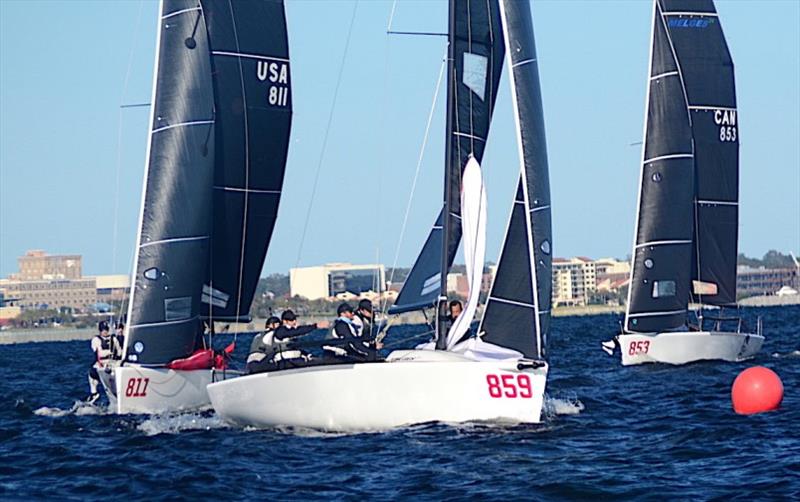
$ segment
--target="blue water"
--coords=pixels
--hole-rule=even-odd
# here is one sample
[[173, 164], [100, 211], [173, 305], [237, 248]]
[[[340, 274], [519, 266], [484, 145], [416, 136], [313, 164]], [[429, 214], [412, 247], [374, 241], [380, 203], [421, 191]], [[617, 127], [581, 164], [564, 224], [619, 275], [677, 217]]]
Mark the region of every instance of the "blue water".
[[[754, 325], [754, 315], [763, 315], [766, 340], [759, 358], [742, 364], [700, 363], [677, 368], [651, 365], [624, 368], [599, 350], [599, 342], [617, 331], [615, 316], [556, 318], [553, 323], [546, 423], [534, 426], [447, 425], [427, 424], [385, 433], [338, 435], [305, 431], [251, 430], [226, 427], [213, 413], [161, 417], [113, 416], [100, 407], [73, 406], [86, 393], [85, 370], [91, 357], [87, 341], [0, 346], [0, 499], [58, 498], [63, 499], [129, 499], [133, 497], [160, 500], [195, 497], [317, 499], [332, 498], [353, 500], [387, 498], [459, 499], [468, 498], [546, 500], [608, 497], [632, 499], [800, 499], [800, 307], [744, 310]], [[786, 394], [781, 411], [746, 417], [732, 413], [729, 394], [732, 381], [741, 370], [755, 364], [771, 367], [783, 378]], [[420, 328], [403, 327], [386, 340], [406, 338]]]

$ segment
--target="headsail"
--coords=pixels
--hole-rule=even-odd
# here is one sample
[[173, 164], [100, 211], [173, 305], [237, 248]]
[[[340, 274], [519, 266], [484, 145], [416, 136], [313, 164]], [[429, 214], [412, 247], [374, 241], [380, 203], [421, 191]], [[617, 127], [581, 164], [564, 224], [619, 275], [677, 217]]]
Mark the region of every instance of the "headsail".
[[201, 290], [209, 271], [212, 200], [211, 188], [214, 175], [214, 102], [208, 41], [201, 9], [194, 0], [167, 0], [162, 2], [160, 11], [150, 129], [139, 234], [137, 238], [126, 342], [127, 359], [146, 364], [160, 364], [191, 353], [201, 311]]
[[697, 300], [705, 304], [723, 305], [736, 303], [736, 279], [738, 224], [738, 185], [739, 139], [733, 62], [712, 0], [698, 0], [690, 3], [676, 0], [662, 0], [663, 14], [681, 71], [690, 112], [694, 142], [695, 188], [694, 226], [692, 268], [693, 292]]
[[191, 353], [202, 318], [246, 319], [276, 217], [285, 166], [291, 117], [288, 53], [283, 0], [234, 1], [216, 0], [165, 0], [161, 6], [148, 160], [130, 306], [126, 354], [129, 361], [145, 364], [163, 364]]
[[520, 158], [520, 179], [496, 273], [479, 331], [483, 341], [519, 351], [527, 357], [543, 357], [549, 330], [552, 281], [551, 263], [552, 241], [549, 180], [542, 101], [530, 6], [527, 1], [511, 0], [500, 0], [501, 11], [509, 61], [510, 80]]
[[[212, 273], [210, 282], [205, 283], [203, 301], [213, 306], [212, 317], [218, 320], [242, 320], [247, 319], [276, 219], [287, 157], [291, 124], [292, 108], [287, 30], [283, 0], [263, 0], [242, 2], [230, 0], [202, 0], [211, 46], [216, 117], [214, 195], [214, 216], [212, 238]], [[208, 316], [209, 308], [207, 304], [203, 316]]]
[[668, 17], [664, 15], [660, 0], [655, 0], [645, 121], [645, 129], [639, 199], [625, 327], [626, 331], [649, 332], [678, 327], [685, 324], [691, 277], [690, 275], [693, 245], [694, 153], [691, 124], [682, 70], [676, 58], [674, 45], [667, 27]]
[[[463, 169], [470, 155], [481, 163], [496, 98], [503, 61], [504, 50], [497, 0], [451, 0], [449, 10], [447, 86], [447, 117], [444, 202], [443, 207], [390, 313], [398, 313], [434, 306], [441, 293], [441, 286], [455, 257], [461, 238], [460, 205], [461, 178]], [[445, 244], [448, 250], [444, 261], [442, 255]], [[442, 263], [448, 264], [443, 271]]]

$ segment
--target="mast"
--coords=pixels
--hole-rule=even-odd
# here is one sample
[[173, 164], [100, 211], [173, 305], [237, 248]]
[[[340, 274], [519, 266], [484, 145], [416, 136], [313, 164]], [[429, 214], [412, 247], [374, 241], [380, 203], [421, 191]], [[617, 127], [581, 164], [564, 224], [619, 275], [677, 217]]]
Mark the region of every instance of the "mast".
[[469, 158], [473, 156], [479, 165], [482, 160], [498, 89], [505, 50], [497, 0], [450, 0], [448, 13], [447, 98], [445, 169], [445, 182], [442, 207], [424, 245], [413, 266], [394, 305], [389, 310], [390, 314], [399, 313], [433, 307], [437, 307], [436, 324], [438, 332], [446, 312], [446, 277], [455, 257], [462, 236], [460, 202], [462, 174]]
[[[443, 211], [442, 228], [443, 226], [440, 272], [440, 287], [437, 307], [436, 328], [436, 350], [445, 350], [447, 343], [447, 330], [445, 324], [448, 313], [447, 302], [447, 277], [451, 262], [449, 258], [449, 250], [453, 236], [451, 234], [454, 222], [451, 216], [451, 208], [453, 197], [453, 176], [452, 169], [453, 149], [451, 134], [453, 127], [456, 87], [457, 83], [455, 79], [456, 19], [455, 0], [449, 0], [448, 7], [448, 39], [447, 62], [447, 98], [445, 152]], [[460, 179], [455, 179], [456, 187], [460, 186]], [[457, 174], [460, 178], [460, 168]]]

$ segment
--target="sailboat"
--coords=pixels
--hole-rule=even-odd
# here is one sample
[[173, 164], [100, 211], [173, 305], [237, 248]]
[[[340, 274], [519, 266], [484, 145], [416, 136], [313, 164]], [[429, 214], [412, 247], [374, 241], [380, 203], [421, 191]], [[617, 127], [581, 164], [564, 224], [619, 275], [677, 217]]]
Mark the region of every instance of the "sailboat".
[[[215, 411], [227, 422], [244, 426], [291, 426], [340, 431], [380, 430], [430, 421], [453, 422], [492, 420], [532, 423], [540, 422], [548, 367], [545, 356], [551, 294], [551, 240], [549, 187], [542, 106], [530, 7], [526, 0], [450, 0], [449, 7], [447, 74], [447, 104], [444, 203], [392, 313], [435, 307], [438, 313], [436, 342], [427, 348], [392, 351], [384, 361], [316, 365], [249, 375], [210, 384], [207, 388]], [[473, 318], [483, 269], [486, 200], [480, 166], [505, 58], [507, 62], [520, 159], [520, 176], [498, 268], [477, 337], [461, 341]], [[446, 306], [446, 276], [456, 254], [462, 232], [465, 238], [465, 254], [472, 290], [463, 315], [448, 330], [444, 321]]]
[[276, 219], [286, 163], [292, 115], [288, 46], [284, 6], [281, 0], [235, 2], [228, 0], [162, 0], [159, 7], [157, 44], [146, 165], [123, 358], [113, 371], [99, 373], [113, 409], [118, 413], [152, 413], [201, 408], [211, 404], [206, 389], [222, 364], [202, 343], [203, 325], [212, 326], [215, 321], [250, 322], [249, 311]]
[[[603, 345], [609, 353], [615, 344], [620, 350], [623, 366], [651, 362], [681, 364], [702, 360], [737, 361], [753, 357], [761, 348], [763, 341], [760, 318], [755, 333], [748, 333], [740, 317], [725, 316], [725, 308], [735, 307], [738, 218], [739, 140], [733, 64], [713, 1], [654, 0], [653, 21], [639, 198], [626, 316], [622, 333]], [[690, 322], [688, 307], [690, 300], [700, 305], [694, 322]], [[703, 305], [718, 309], [714, 316], [703, 312]]]

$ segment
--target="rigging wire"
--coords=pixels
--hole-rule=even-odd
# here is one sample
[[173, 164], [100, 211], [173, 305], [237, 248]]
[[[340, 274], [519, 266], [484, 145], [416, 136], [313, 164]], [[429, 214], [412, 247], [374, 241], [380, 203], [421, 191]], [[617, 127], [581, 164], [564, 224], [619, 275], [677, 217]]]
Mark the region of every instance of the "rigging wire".
[[[123, 109], [132, 106], [124, 104], [130, 78], [133, 61], [133, 57], [137, 46], [137, 34], [139, 33], [144, 3], [144, 0], [140, 2], [137, 19], [133, 33], [133, 41], [129, 53], [127, 66], [125, 74], [118, 112], [117, 142], [114, 205], [112, 237], [112, 271], [116, 271], [117, 245], [118, 232], [120, 179], [121, 172], [122, 156], [123, 118], [122, 114]], [[120, 310], [118, 316], [121, 321], [126, 303], [124, 300], [120, 305]]]
[[[425, 131], [419, 154], [411, 189], [399, 235], [398, 241], [392, 266], [392, 271], [388, 282], [392, 284], [397, 265], [399, 257], [400, 248], [402, 244], [410, 212], [417, 183], [429, 137], [430, 130], [440, 90], [447, 58], [446, 53], [442, 59], [442, 61], [431, 106], [427, 120]], [[385, 314], [387, 302], [384, 298], [380, 311]]]
[[321, 149], [316, 170], [310, 198], [300, 239], [295, 267], [299, 265], [301, 260], [303, 247], [314, 202], [320, 174], [327, 146], [329, 134], [335, 110], [346, 59], [351, 39], [355, 19], [358, 7], [359, 0], [355, 0], [347, 33], [345, 46], [340, 64], [332, 102], [325, 130]]

